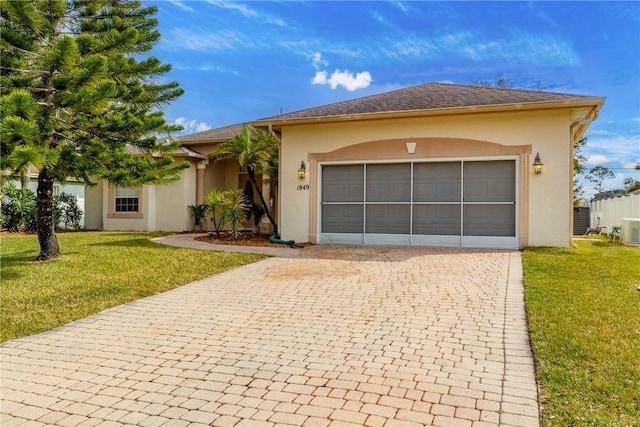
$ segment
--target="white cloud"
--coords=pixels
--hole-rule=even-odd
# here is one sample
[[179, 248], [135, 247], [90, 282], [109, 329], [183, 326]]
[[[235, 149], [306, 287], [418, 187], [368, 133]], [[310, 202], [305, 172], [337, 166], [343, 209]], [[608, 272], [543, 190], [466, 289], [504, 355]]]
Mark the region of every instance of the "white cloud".
[[317, 70], [321, 67], [325, 67], [328, 65], [327, 61], [323, 60], [322, 58], [322, 54], [318, 52], [314, 52], [314, 53], [310, 55], [313, 67]]
[[189, 6], [185, 5], [183, 1], [179, 0], [168, 0], [168, 2], [184, 10], [189, 12], [193, 12], [193, 9]]
[[224, 66], [216, 65], [209, 64], [209, 63], [201, 65], [185, 65], [180, 63], [172, 64], [172, 68], [177, 70], [184, 71], [190, 71], [213, 72], [221, 74], [239, 75], [238, 71], [228, 68]]
[[338, 86], [342, 86], [348, 91], [356, 91], [354, 90], [365, 88], [369, 86], [372, 80], [371, 74], [367, 71], [360, 72], [355, 75], [347, 70], [341, 71], [336, 69], [329, 77], [327, 71], [317, 71], [312, 81], [312, 84], [320, 84], [322, 85], [329, 84], [332, 89], [336, 89]]
[[211, 126], [204, 122], [197, 122], [195, 119], [189, 120], [183, 117], [179, 117], [172, 123], [183, 127], [182, 133], [188, 134], [205, 131], [211, 129]]
[[252, 48], [257, 46], [256, 40], [237, 32], [226, 30], [215, 33], [200, 32], [176, 28], [170, 34], [165, 44], [172, 44], [174, 49], [185, 49], [195, 51], [215, 51], [234, 50], [242, 48]]
[[402, 33], [392, 36], [388, 36], [374, 43], [369, 43], [367, 48], [358, 47], [359, 55], [373, 58], [380, 56], [397, 59], [426, 58], [446, 58], [453, 55], [476, 61], [505, 61], [532, 64], [567, 65], [571, 66], [580, 65], [580, 59], [570, 43], [550, 35], [541, 34], [521, 33], [502, 38], [490, 38], [483, 34], [468, 30], [458, 30], [438, 35], [428, 36], [418, 33]]
[[328, 66], [328, 62], [324, 60], [320, 52], [314, 52], [314, 53], [306, 55], [311, 61], [316, 72], [311, 82], [312, 84], [329, 85], [332, 89], [336, 89], [338, 86], [342, 86], [348, 91], [353, 91], [368, 87], [371, 83], [372, 79], [371, 74], [367, 71], [363, 71], [356, 74], [355, 75], [347, 70], [341, 71], [337, 68], [330, 76], [327, 71], [320, 69]]
[[595, 155], [588, 156], [586, 163], [589, 165], [600, 165], [608, 162], [612, 160], [607, 157], [607, 156], [600, 154], [593, 154]]
[[237, 11], [244, 17], [258, 21], [262, 21], [266, 23], [282, 27], [286, 27], [287, 23], [279, 17], [268, 14], [262, 14], [255, 10], [245, 5], [231, 1], [205, 0], [209, 3], [213, 5], [224, 9]]

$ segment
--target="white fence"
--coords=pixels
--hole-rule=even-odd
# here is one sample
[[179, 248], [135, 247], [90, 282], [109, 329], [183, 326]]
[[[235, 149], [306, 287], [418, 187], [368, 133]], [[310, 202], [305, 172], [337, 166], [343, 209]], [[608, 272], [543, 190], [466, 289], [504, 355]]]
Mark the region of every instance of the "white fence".
[[603, 227], [607, 225], [609, 233], [613, 226], [622, 226], [622, 218], [633, 218], [640, 219], [640, 194], [628, 194], [630, 195], [621, 196], [614, 198], [599, 200], [590, 203], [591, 225], [593, 227], [597, 226], [599, 217], [599, 225]]

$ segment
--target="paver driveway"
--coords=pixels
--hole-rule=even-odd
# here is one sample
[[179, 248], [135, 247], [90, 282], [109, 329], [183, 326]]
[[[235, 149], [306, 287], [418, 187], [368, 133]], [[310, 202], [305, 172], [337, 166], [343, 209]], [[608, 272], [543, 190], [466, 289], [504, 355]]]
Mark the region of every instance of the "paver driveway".
[[41, 425], [238, 426], [289, 425], [441, 426], [538, 425], [537, 391], [524, 311], [521, 258], [517, 251], [463, 250], [459, 249], [313, 246], [293, 258], [271, 258], [100, 313], [49, 332], [7, 342], [0, 347], [2, 362], [1, 426]]

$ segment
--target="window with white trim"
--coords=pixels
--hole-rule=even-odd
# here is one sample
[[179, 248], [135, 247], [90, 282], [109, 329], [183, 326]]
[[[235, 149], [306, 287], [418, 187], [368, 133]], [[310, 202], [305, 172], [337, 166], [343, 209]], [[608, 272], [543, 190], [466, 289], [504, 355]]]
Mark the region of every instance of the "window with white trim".
[[138, 188], [115, 188], [115, 212], [139, 212], [139, 195]]

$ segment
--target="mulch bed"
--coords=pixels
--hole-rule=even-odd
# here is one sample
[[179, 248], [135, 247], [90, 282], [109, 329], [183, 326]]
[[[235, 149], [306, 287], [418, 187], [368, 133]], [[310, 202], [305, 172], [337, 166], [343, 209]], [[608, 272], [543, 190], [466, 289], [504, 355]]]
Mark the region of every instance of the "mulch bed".
[[[270, 240], [270, 235], [266, 234], [256, 234], [248, 232], [243, 232], [236, 238], [230, 235], [223, 235], [222, 233], [220, 237], [215, 236], [211, 239], [207, 236], [200, 236], [193, 238], [196, 240], [216, 244], [243, 246], [252, 246], [275, 247], [284, 248], [288, 246], [278, 243], [272, 243]], [[307, 242], [300, 243], [296, 241], [295, 246], [306, 247], [312, 245]]]

